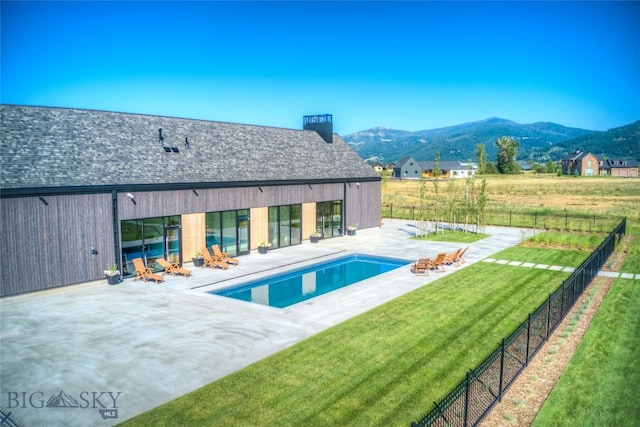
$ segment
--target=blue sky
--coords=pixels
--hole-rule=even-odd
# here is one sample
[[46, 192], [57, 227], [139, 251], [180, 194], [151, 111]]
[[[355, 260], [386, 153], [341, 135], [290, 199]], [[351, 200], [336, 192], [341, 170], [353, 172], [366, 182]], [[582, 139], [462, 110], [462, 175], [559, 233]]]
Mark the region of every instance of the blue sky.
[[302, 115], [333, 113], [334, 131], [344, 135], [377, 126], [413, 131], [436, 128], [498, 116], [521, 123], [547, 121], [599, 131], [640, 120], [640, 2], [204, 2], [39, 2], [2, 0], [1, 5], [1, 103], [98, 109], [294, 128], [302, 127]]

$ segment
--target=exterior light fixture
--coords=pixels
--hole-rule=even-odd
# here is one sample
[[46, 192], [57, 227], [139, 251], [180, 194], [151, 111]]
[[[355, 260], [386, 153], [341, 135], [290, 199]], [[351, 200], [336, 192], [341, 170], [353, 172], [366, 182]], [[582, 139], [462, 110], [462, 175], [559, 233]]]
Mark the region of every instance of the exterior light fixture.
[[126, 193], [127, 197], [131, 200], [134, 205], [136, 205], [137, 204], [134, 198], [134, 195], [131, 193]]
[[90, 253], [93, 255], [97, 255], [98, 253], [98, 252], [92, 245], [90, 248]]

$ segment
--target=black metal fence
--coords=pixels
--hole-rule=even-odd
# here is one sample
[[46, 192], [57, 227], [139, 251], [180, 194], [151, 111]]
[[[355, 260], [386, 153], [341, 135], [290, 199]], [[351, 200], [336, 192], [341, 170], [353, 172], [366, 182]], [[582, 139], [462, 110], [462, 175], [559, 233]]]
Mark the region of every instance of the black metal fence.
[[[484, 215], [484, 225], [491, 225], [540, 229], [549, 229], [589, 232], [607, 232], [616, 226], [621, 219], [603, 215], [570, 213], [560, 213], [552, 211], [527, 211], [505, 210], [485, 210]], [[480, 225], [480, 219], [477, 214], [469, 215], [461, 211], [443, 213], [442, 209], [438, 212], [433, 208], [422, 208], [418, 206], [403, 206], [390, 204], [382, 206], [382, 216], [390, 218], [446, 222], [453, 222], [457, 224], [467, 223], [473, 225]]]
[[423, 416], [419, 421], [413, 422], [411, 426], [476, 426], [481, 422], [495, 404], [500, 401], [503, 395], [557, 327], [615, 249], [616, 242], [626, 231], [626, 217], [617, 226], [600, 245], [540, 307], [528, 316], [527, 320], [508, 337], [503, 340], [496, 350], [475, 369], [468, 371], [465, 379], [457, 386], [439, 403], [434, 402], [434, 408]]

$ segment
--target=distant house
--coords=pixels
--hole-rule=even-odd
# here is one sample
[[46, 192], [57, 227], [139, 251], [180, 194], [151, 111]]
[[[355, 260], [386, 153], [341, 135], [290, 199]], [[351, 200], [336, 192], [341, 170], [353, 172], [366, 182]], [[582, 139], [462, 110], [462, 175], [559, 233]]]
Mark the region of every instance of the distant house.
[[421, 165], [416, 160], [411, 157], [404, 157], [399, 161], [398, 166], [395, 166], [393, 172], [393, 177], [401, 179], [419, 179], [421, 175], [422, 171]]
[[[417, 161], [411, 157], [404, 157], [399, 163], [399, 167], [394, 167], [394, 172], [393, 176], [397, 178], [404, 179], [435, 178], [434, 168], [435, 161]], [[464, 163], [457, 161], [440, 161], [439, 166], [440, 172], [438, 178], [466, 178], [475, 176], [477, 168], [475, 164]]]
[[378, 162], [373, 165], [373, 169], [378, 173], [382, 172], [383, 170], [384, 169], [382, 164]]
[[599, 164], [600, 175], [607, 175], [619, 177], [638, 177], [638, 162], [634, 160], [601, 160]]
[[594, 176], [599, 175], [600, 159], [592, 153], [585, 153], [577, 150], [576, 152], [563, 158], [561, 162], [562, 173], [566, 175]]

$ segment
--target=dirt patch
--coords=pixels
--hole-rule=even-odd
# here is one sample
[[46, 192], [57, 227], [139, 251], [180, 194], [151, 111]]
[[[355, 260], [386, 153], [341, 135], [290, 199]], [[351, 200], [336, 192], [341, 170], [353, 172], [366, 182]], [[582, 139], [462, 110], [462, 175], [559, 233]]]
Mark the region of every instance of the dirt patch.
[[[497, 403], [481, 424], [482, 427], [515, 426], [530, 426], [541, 407], [568, 364], [612, 284], [614, 279], [601, 277], [596, 277], [575, 304], [570, 312], [533, 359], [503, 396], [501, 402]], [[605, 264], [607, 271], [620, 271], [627, 252], [623, 249], [613, 253]], [[636, 236], [626, 236], [623, 240], [623, 246], [627, 247], [634, 240]]]
[[[594, 280], [576, 303], [571, 311], [521, 374], [503, 396], [502, 401], [497, 404], [481, 424], [484, 427], [509, 426], [530, 426], [539, 410], [569, 362], [612, 283], [614, 279], [598, 277]], [[585, 312], [580, 317], [579, 321], [571, 326], [572, 332], [567, 333], [570, 322], [588, 298], [590, 299]], [[596, 293], [592, 295], [596, 287]]]

